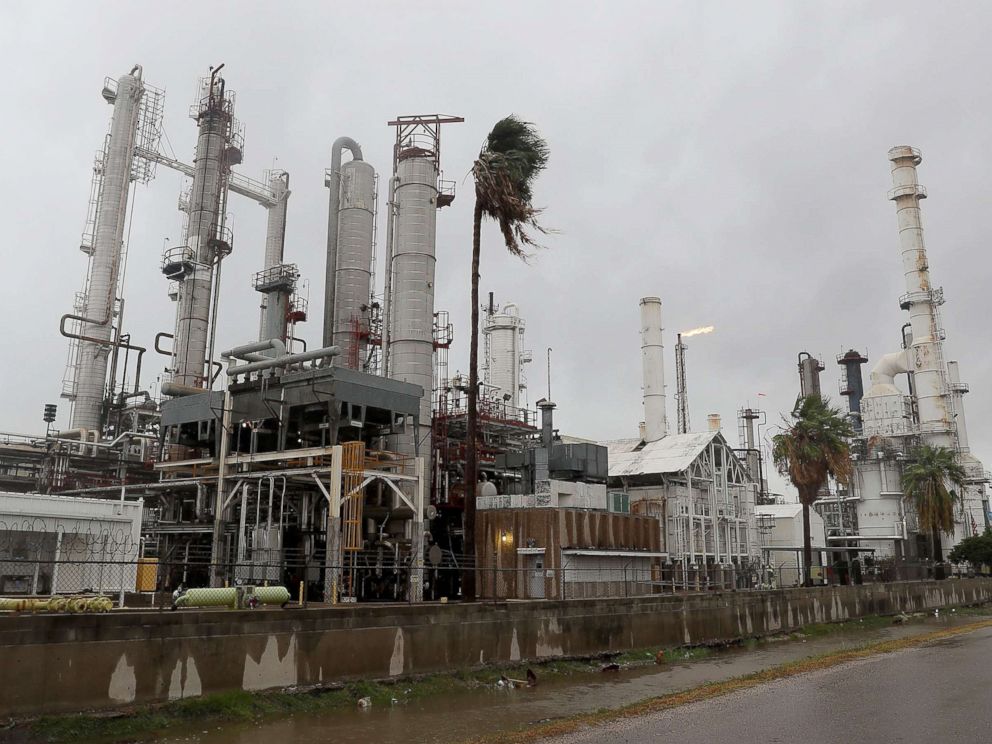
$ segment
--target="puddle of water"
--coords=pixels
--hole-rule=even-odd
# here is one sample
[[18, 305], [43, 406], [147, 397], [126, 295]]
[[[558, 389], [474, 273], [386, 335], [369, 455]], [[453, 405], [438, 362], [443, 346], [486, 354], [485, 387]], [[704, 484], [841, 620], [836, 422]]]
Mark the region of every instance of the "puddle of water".
[[[208, 729], [193, 721], [189, 734], [145, 740], [163, 744], [270, 744], [277, 741], [298, 744], [326, 744], [367, 741], [382, 744], [407, 744], [411, 741], [448, 744], [495, 732], [517, 730], [539, 722], [599, 709], [619, 707], [651, 697], [752, 673], [775, 665], [878, 641], [917, 635], [937, 629], [973, 622], [975, 618], [950, 616], [915, 619], [911, 623], [868, 630], [843, 631], [817, 638], [761, 643], [755, 648], [730, 647], [698, 660], [636, 667], [610, 673], [591, 671], [544, 679], [535, 688], [515, 689], [480, 688], [365, 710], [350, 708], [249, 723], [214, 724]], [[396, 697], [402, 698], [403, 688], [399, 684]]]

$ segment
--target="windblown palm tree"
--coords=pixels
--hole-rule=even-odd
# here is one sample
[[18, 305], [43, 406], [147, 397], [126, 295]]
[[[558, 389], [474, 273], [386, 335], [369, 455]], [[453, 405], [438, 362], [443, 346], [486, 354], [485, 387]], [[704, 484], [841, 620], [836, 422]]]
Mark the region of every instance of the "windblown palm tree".
[[952, 533], [954, 525], [954, 506], [959, 500], [959, 494], [947, 486], [952, 485], [963, 488], [966, 476], [964, 469], [955, 459], [955, 453], [947, 448], [924, 445], [915, 449], [912, 454], [912, 461], [905, 467], [902, 478], [902, 484], [905, 497], [913, 500], [917, 512], [919, 529], [929, 535], [931, 555], [934, 560], [942, 560], [940, 533]]
[[831, 477], [841, 484], [847, 483], [852, 471], [848, 441], [853, 435], [851, 426], [845, 415], [817, 394], [804, 397], [792, 415], [793, 421], [787, 429], [773, 437], [773, 460], [780, 473], [788, 477], [799, 492], [799, 499], [803, 506], [803, 553], [805, 574], [804, 584], [809, 586], [811, 582], [810, 569], [812, 562], [809, 509]]
[[[481, 225], [484, 217], [497, 222], [503, 236], [506, 248], [511, 254], [526, 260], [528, 247], [538, 247], [533, 233], [544, 234], [548, 232], [537, 222], [541, 211], [532, 205], [532, 188], [535, 178], [547, 165], [550, 150], [533, 125], [512, 115], [497, 122], [487, 137], [472, 169], [476, 199], [474, 212], [471, 290], [471, 332], [469, 374], [466, 466], [465, 479], [465, 553], [474, 557], [475, 500], [478, 478], [477, 445], [478, 399], [479, 270], [481, 243]], [[463, 577], [463, 597], [468, 600], [475, 599], [475, 574], [470, 569]]]

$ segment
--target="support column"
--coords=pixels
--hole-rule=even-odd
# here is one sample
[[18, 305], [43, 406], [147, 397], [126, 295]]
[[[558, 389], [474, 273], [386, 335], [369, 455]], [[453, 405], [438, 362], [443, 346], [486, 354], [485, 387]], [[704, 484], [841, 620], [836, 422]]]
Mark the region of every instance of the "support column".
[[337, 445], [332, 448], [332, 464], [327, 498], [328, 508], [326, 539], [324, 591], [324, 603], [337, 604], [341, 581], [341, 572], [343, 560], [341, 537], [341, 502], [343, 446]]
[[413, 517], [411, 541], [411, 561], [409, 599], [411, 603], [423, 602], [424, 539], [425, 472], [425, 457], [419, 457], [415, 460], [417, 480], [415, 494], [415, 501], [416, 509]]
[[233, 410], [233, 404], [229, 387], [225, 387], [221, 428], [219, 434], [220, 440], [219, 447], [217, 489], [214, 512], [214, 526], [211, 553], [211, 587], [223, 587], [225, 577], [223, 562], [224, 505], [226, 500], [226, 460], [228, 453], [229, 439]]

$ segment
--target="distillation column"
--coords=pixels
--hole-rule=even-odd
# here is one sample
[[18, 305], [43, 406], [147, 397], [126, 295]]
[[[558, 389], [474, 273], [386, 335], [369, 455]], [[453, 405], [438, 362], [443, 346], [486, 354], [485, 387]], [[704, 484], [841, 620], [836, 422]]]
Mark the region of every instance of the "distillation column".
[[662, 304], [659, 297], [646, 297], [640, 299], [644, 421], [644, 441], [651, 442], [659, 440], [667, 435], [667, 420], [664, 381], [663, 333], [662, 324]]
[[108, 144], [103, 166], [103, 178], [97, 213], [91, 266], [84, 308], [81, 335], [98, 341], [81, 340], [79, 349], [74, 404], [71, 425], [73, 429], [99, 430], [101, 426], [114, 307], [120, 267], [129, 188], [136, 141], [140, 101], [144, 91], [140, 70], [137, 66], [131, 73], [121, 76], [118, 81], [116, 95], [106, 88], [103, 95], [114, 107]]
[[410, 430], [396, 437], [394, 446], [397, 452], [411, 456], [418, 452], [423, 457], [429, 455], [431, 423], [431, 393], [433, 381], [433, 335], [436, 217], [438, 189], [438, 174], [434, 154], [417, 147], [410, 147], [398, 153], [394, 197], [396, 208], [395, 245], [392, 258], [392, 299], [390, 313], [391, 331], [390, 335], [389, 374], [392, 378], [421, 386], [424, 391], [421, 401], [418, 432]]
[[211, 315], [211, 298], [215, 264], [230, 252], [230, 242], [224, 238], [223, 215], [230, 166], [240, 162], [240, 152], [230, 144], [233, 122], [233, 97], [225, 94], [224, 80], [215, 71], [206, 85], [195, 115], [199, 127], [188, 215], [187, 243], [188, 253], [183, 275], [176, 278], [180, 281], [172, 367], [174, 384], [190, 388], [204, 387], [209, 377], [205, 370]]

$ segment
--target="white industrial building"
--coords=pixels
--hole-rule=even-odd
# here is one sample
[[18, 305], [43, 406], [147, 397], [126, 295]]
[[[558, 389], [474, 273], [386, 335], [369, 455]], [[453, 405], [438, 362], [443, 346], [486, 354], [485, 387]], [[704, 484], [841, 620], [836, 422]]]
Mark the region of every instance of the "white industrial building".
[[[781, 586], [802, 584], [803, 550], [804, 541], [802, 504], [798, 503], [778, 503], [755, 506], [755, 512], [761, 531], [761, 543], [764, 560], [774, 584]], [[810, 527], [813, 567], [823, 566], [823, 551], [827, 546], [823, 519], [815, 510], [810, 509]]]
[[134, 592], [138, 560], [140, 554], [140, 535], [143, 500], [131, 501], [96, 499], [35, 494], [0, 493], [0, 595], [60, 594], [82, 592]]
[[647, 297], [640, 301], [641, 313], [644, 418], [641, 437], [605, 442], [609, 449], [609, 485], [611, 492], [628, 501], [630, 512], [656, 517], [660, 521], [661, 549], [683, 568], [682, 574], [688, 581], [691, 572], [711, 566], [754, 566], [760, 559], [754, 509], [760, 481], [737, 456], [719, 430], [719, 424], [715, 417], [710, 422], [711, 430], [704, 432], [669, 433], [666, 411], [660, 298]]

